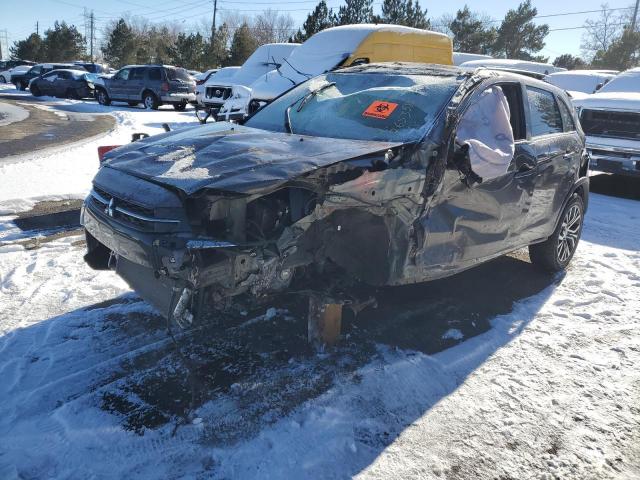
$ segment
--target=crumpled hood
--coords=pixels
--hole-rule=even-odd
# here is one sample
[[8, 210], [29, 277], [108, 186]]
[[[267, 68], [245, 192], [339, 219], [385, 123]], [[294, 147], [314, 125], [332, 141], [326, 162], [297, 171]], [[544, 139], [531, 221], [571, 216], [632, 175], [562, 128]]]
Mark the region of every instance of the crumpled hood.
[[599, 92], [573, 101], [574, 106], [585, 108], [600, 108], [616, 110], [640, 111], [640, 93], [634, 92]]
[[313, 137], [266, 131], [223, 122], [216, 123], [163, 134], [126, 145], [110, 152], [105, 157], [105, 166], [181, 190], [189, 195], [204, 188], [248, 194], [272, 189], [295, 177], [338, 162], [380, 152], [401, 145], [397, 143]]

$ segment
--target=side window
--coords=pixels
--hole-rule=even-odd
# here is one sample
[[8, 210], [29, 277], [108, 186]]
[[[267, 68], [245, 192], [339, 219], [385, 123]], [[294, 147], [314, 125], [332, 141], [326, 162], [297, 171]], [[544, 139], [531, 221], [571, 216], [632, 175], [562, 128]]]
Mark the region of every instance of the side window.
[[572, 116], [569, 109], [562, 99], [558, 101], [558, 102], [563, 123], [565, 132], [571, 132], [576, 130], [575, 124]]
[[38, 75], [40, 75], [42, 71], [42, 67], [41, 66], [32, 67], [34, 68], [29, 71], [33, 74]]
[[551, 92], [533, 87], [526, 87], [531, 116], [531, 132], [533, 137], [563, 132], [562, 120], [560, 112], [554, 96]]
[[159, 68], [152, 68], [148, 69], [148, 79], [158, 81], [162, 80], [162, 76], [161, 69]]
[[130, 76], [130, 80], [143, 80], [144, 78], [146, 69], [144, 68], [136, 68], [134, 69], [133, 69], [131, 74]]
[[117, 80], [127, 80], [129, 79], [130, 71], [132, 70], [128, 69], [123, 69], [118, 72], [114, 78]]

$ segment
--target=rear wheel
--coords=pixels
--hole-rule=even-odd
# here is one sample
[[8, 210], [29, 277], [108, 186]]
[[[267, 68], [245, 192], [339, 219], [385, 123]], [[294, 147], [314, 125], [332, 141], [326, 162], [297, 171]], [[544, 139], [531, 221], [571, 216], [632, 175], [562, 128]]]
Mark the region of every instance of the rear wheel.
[[107, 93], [104, 89], [98, 89], [96, 92], [96, 98], [99, 104], [102, 105], [107, 106], [111, 104], [111, 101]]
[[40, 90], [37, 86], [33, 85], [30, 90], [33, 96], [34, 96], [38, 97], [42, 95]]
[[173, 108], [177, 111], [183, 111], [186, 109], [187, 103], [185, 102], [180, 102], [182, 103], [174, 104], [173, 103]]
[[584, 203], [582, 199], [578, 194], [574, 194], [562, 213], [559, 223], [552, 235], [544, 242], [538, 244], [530, 245], [529, 250], [530, 257], [533, 264], [551, 272], [557, 272], [566, 268], [570, 262], [575, 252], [582, 232], [584, 213]]
[[22, 81], [19, 81], [17, 85], [16, 85], [18, 89], [22, 91], [26, 90], [27, 86], [26, 82]]
[[146, 92], [143, 96], [143, 102], [146, 109], [157, 110], [159, 106], [159, 103], [157, 98], [156, 95], [151, 92]]

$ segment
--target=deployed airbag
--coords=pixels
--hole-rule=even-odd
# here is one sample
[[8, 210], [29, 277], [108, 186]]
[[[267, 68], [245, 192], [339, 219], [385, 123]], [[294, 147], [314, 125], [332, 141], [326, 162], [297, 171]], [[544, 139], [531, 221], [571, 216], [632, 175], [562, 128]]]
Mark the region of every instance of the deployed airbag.
[[466, 110], [458, 126], [457, 133], [457, 143], [469, 145], [469, 157], [473, 171], [485, 181], [505, 174], [514, 155], [515, 148], [513, 131], [510, 122], [510, 112], [508, 102], [500, 87], [493, 87], [482, 92], [479, 99]]

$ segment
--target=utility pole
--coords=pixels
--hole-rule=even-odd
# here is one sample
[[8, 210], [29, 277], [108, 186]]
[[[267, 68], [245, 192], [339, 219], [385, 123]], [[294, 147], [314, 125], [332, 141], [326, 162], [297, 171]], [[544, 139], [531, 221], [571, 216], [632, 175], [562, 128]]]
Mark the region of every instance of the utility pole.
[[92, 9], [90, 16], [90, 61], [93, 62], [94, 56], [93, 54], [94, 50], [94, 14]]
[[632, 32], [635, 32], [638, 12], [640, 0], [636, 0], [633, 16], [632, 20], [631, 29]]
[[39, 21], [37, 21], [36, 24], [36, 34], [39, 35]]
[[217, 0], [213, 0], [213, 12], [212, 27], [211, 40], [211, 44], [212, 50], [214, 47], [215, 36], [216, 30], [216, 20], [217, 4]]

